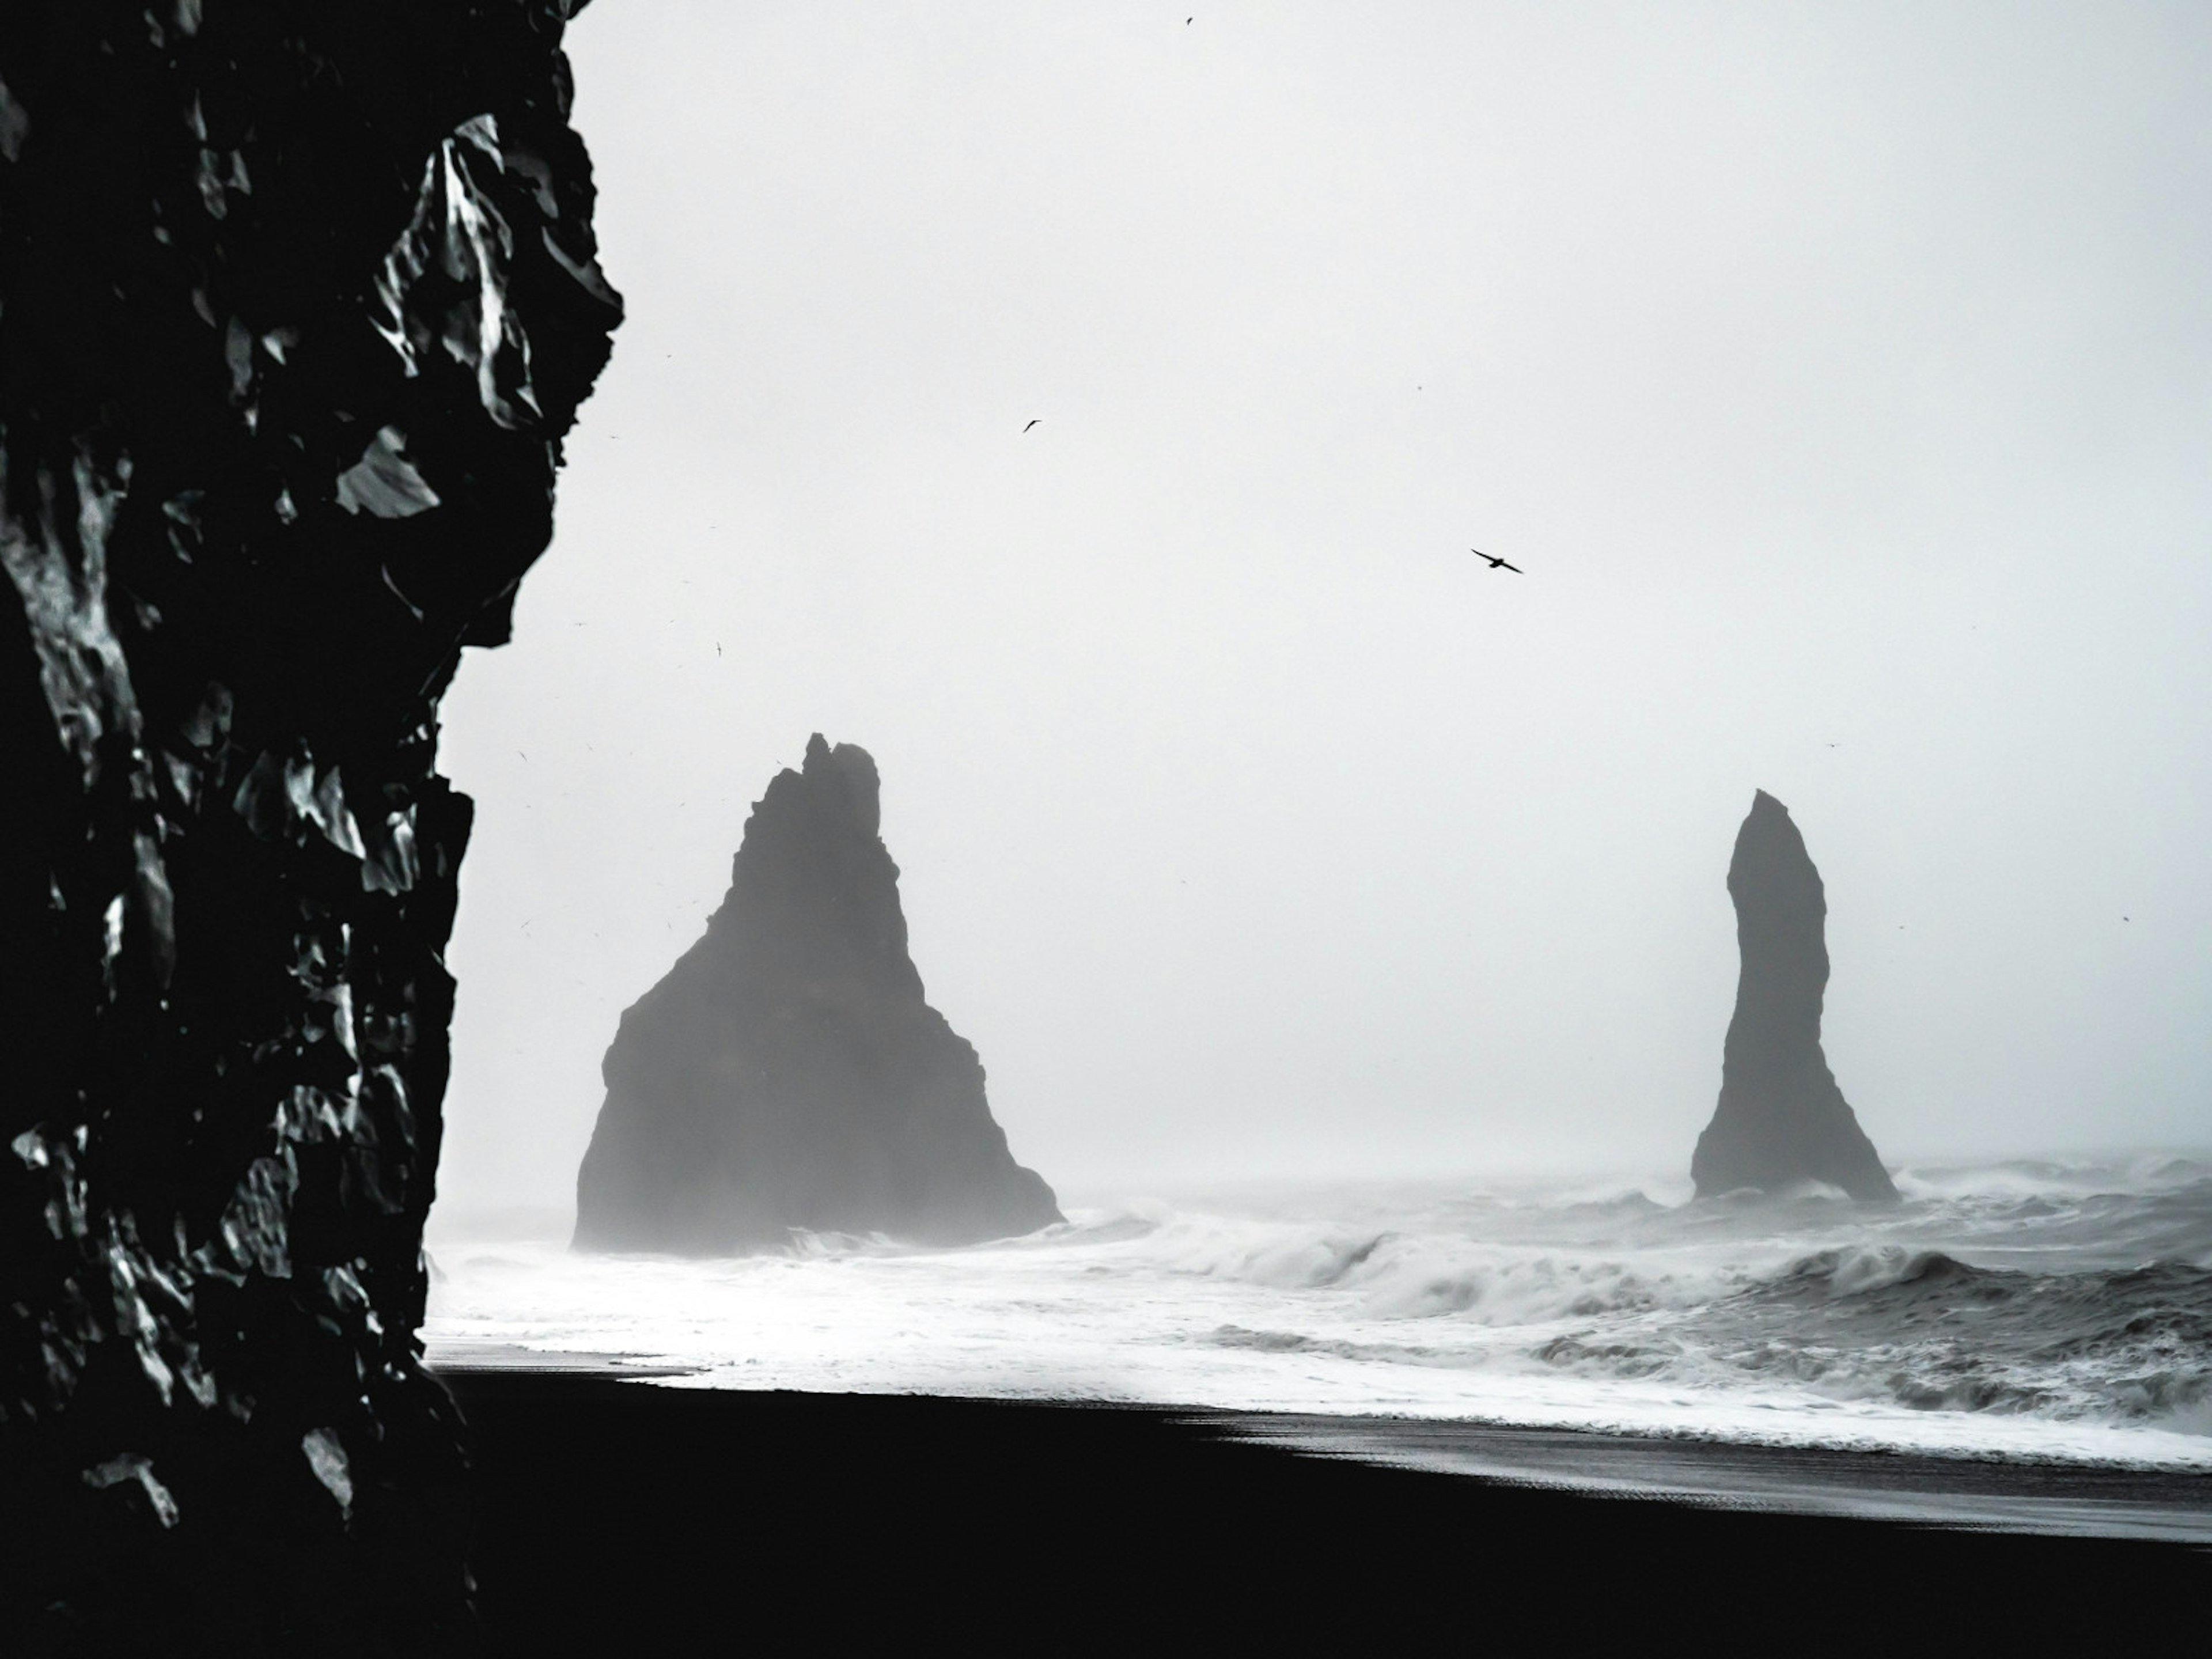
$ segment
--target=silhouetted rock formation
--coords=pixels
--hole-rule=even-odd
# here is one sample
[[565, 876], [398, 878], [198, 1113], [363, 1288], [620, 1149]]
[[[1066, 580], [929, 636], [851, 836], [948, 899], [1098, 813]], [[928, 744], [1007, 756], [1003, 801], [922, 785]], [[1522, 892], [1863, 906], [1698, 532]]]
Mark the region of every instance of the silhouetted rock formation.
[[1820, 1044], [1822, 1006], [1830, 968], [1824, 939], [1826, 908], [1823, 884], [1786, 807], [1759, 790], [1736, 841], [1727, 883], [1737, 912], [1741, 969], [1736, 1003], [1725, 1041], [1723, 1086], [1715, 1115], [1698, 1141], [1691, 1169], [1700, 1195], [1743, 1188], [1771, 1188], [1808, 1179], [1828, 1182], [1862, 1200], [1896, 1198], [1896, 1189], [1832, 1077]]
[[578, 1246], [715, 1255], [787, 1243], [793, 1229], [884, 1234], [918, 1243], [958, 1243], [1019, 1234], [1061, 1219], [1047, 1183], [1014, 1161], [988, 1108], [977, 1054], [928, 1003], [909, 953], [893, 862], [879, 836], [878, 773], [866, 750], [813, 736], [801, 772], [779, 772], [749, 818], [727, 895], [698, 943], [623, 1018], [603, 1066], [608, 1092], [578, 1178]]
[[11, 0], [0, 12], [0, 769], [8, 824], [0, 873], [0, 1629], [21, 1636], [23, 1601], [112, 1639], [142, 1623], [185, 1628], [194, 1651], [249, 1629], [382, 1624], [403, 1650], [465, 1610], [464, 1463], [451, 1400], [419, 1365], [422, 1225], [433, 1194], [453, 988], [442, 961], [471, 809], [434, 771], [437, 705], [464, 645], [502, 643], [518, 580], [547, 544], [560, 441], [605, 359], [620, 303], [596, 269], [589, 161], [570, 126], [562, 29], [579, 0], [384, 0], [375, 6]]

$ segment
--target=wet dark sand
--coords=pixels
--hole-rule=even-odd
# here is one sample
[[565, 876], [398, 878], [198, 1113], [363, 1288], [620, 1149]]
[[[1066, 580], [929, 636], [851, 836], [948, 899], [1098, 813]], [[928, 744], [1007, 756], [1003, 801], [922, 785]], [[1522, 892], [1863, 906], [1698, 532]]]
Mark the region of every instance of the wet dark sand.
[[519, 1653], [919, 1649], [1177, 1651], [1198, 1646], [1429, 1651], [1501, 1640], [1573, 1653], [1595, 1644], [1697, 1642], [1721, 1651], [2020, 1642], [2027, 1651], [2203, 1626], [2212, 1589], [2198, 1477], [2115, 1476], [1838, 1454], [1792, 1454], [1478, 1428], [912, 1397], [720, 1392], [545, 1372], [447, 1370], [474, 1431], [479, 1492], [477, 1598], [495, 1650]]
[[1666, 1499], [1705, 1506], [1788, 1514], [1842, 1516], [1937, 1527], [2089, 1538], [2133, 1539], [2212, 1547], [2212, 1474], [2034, 1463], [1898, 1453], [1881, 1454], [1478, 1425], [1455, 1421], [1255, 1413], [1219, 1419], [1224, 1432], [1316, 1454], [1605, 1496]]

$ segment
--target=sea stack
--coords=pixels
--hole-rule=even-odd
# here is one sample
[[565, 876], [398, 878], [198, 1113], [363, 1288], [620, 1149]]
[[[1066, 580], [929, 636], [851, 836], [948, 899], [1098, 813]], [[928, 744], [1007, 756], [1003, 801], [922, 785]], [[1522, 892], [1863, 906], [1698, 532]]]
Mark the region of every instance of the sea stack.
[[818, 732], [809, 740], [802, 769], [779, 772], [748, 819], [728, 892], [702, 938], [624, 1017], [602, 1066], [607, 1093], [578, 1178], [577, 1248], [716, 1255], [784, 1245], [796, 1231], [878, 1234], [912, 1243], [953, 1245], [1022, 1234], [1061, 1219], [1048, 1185], [1015, 1161], [989, 1109], [977, 1053], [928, 1002], [909, 953], [895, 864], [880, 836], [879, 777], [873, 758], [855, 744], [829, 745]]
[[1746, 1188], [1771, 1189], [1808, 1179], [1832, 1184], [1859, 1200], [1895, 1200], [1897, 1190], [1830, 1072], [1820, 1042], [1823, 1001], [1830, 967], [1824, 939], [1826, 908], [1823, 884], [1786, 806], [1759, 790], [1736, 839], [1727, 884], [1736, 908], [1741, 967], [1736, 1003], [1725, 1041], [1723, 1085], [1716, 1113], [1698, 1142], [1691, 1169], [1700, 1196]]

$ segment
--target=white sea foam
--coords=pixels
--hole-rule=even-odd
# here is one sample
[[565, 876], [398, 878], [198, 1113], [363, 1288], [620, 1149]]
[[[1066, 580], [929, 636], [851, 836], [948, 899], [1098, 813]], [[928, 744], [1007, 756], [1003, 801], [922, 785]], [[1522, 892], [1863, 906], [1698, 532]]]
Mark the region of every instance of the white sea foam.
[[495, 1347], [550, 1355], [623, 1355], [684, 1369], [702, 1386], [1090, 1398], [1219, 1407], [1438, 1417], [1819, 1444], [1913, 1448], [1990, 1455], [2212, 1468], [2212, 1166], [2184, 1158], [1903, 1171], [1900, 1205], [1863, 1207], [1822, 1192], [1688, 1204], [1678, 1191], [1631, 1187], [1480, 1191], [1437, 1185], [1345, 1187], [1097, 1205], [1030, 1238], [957, 1251], [910, 1250], [884, 1240], [807, 1235], [779, 1253], [723, 1261], [573, 1255], [556, 1239], [437, 1233], [428, 1340], [433, 1361]]

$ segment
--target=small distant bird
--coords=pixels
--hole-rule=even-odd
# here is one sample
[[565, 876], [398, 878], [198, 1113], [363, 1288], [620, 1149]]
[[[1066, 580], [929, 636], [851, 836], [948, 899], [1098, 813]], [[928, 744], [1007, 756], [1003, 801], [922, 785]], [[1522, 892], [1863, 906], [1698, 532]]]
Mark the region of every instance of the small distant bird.
[[1470, 549], [1476, 556], [1487, 561], [1490, 568], [1504, 568], [1518, 574], [1526, 574], [1519, 568], [1501, 557], [1487, 555], [1476, 549]]
[[715, 647], [718, 657], [723, 654], [722, 648], [719, 641]]
[[1042, 417], [1037, 417], [1030, 420], [1022, 430], [1024, 434], [1041, 422]]

